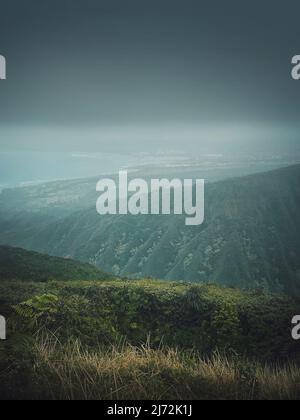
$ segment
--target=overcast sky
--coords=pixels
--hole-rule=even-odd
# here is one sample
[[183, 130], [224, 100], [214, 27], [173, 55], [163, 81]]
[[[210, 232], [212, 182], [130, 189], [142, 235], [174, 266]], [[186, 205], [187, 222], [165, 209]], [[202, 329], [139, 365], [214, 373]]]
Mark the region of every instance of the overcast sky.
[[16, 148], [46, 150], [123, 150], [177, 147], [183, 149], [190, 143], [195, 150], [203, 144], [241, 146], [250, 144], [289, 147], [300, 144], [300, 83], [291, 79], [291, 58], [300, 52], [300, 0], [246, 1], [154, 0], [0, 0], [0, 54], [6, 55], [8, 80], [0, 82], [0, 143], [3, 149]]

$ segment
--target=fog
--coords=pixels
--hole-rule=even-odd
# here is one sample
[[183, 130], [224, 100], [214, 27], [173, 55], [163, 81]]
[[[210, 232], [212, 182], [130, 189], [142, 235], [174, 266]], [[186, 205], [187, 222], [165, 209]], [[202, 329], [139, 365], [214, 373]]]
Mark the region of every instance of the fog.
[[194, 156], [204, 153], [223, 153], [227, 154], [260, 153], [270, 154], [283, 153], [291, 154], [300, 152], [300, 144], [299, 140], [300, 128], [299, 124], [279, 124], [274, 121], [273, 125], [258, 124], [254, 125], [247, 124], [241, 125], [232, 123], [199, 125], [191, 124], [182, 125], [178, 124], [150, 125], [121, 125], [92, 127], [85, 126], [57, 127], [48, 126], [40, 127], [2, 127], [0, 130], [2, 134], [1, 150], [6, 151], [71, 152], [88, 152], [92, 153], [106, 152], [131, 154], [145, 152], [151, 153], [172, 151]]
[[[1, 1], [0, 28], [0, 53], [7, 58], [7, 80], [0, 81], [0, 152], [20, 153], [13, 164], [21, 172], [26, 153], [31, 153], [29, 160], [42, 153], [55, 153], [70, 157], [74, 153], [112, 153], [124, 157], [123, 164], [129, 163], [135, 153], [178, 153], [195, 157], [202, 154], [284, 154], [298, 156], [300, 140], [299, 118], [300, 83], [291, 78], [292, 57], [298, 53], [300, 32], [298, 20], [300, 9], [299, 1], [273, 2], [271, 15], [269, 5], [260, 1], [242, 2], [236, 0], [214, 3], [203, 0], [154, 0], [150, 1], [125, 0], [29, 1], [13, 0], [7, 2]], [[70, 176], [94, 173], [86, 164], [87, 170], [70, 170]], [[45, 166], [39, 162], [33, 163], [37, 167]], [[28, 163], [22, 169], [28, 171]], [[5, 168], [13, 167], [6, 163]]]

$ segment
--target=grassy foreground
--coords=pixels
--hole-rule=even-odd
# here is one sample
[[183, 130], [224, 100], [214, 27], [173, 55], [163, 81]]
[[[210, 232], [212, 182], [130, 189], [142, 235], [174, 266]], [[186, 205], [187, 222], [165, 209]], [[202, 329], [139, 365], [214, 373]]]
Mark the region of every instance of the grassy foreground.
[[10, 367], [1, 372], [0, 379], [1, 398], [16, 399], [95, 400], [120, 400], [124, 399], [137, 400], [187, 399], [196, 400], [296, 400], [300, 398], [300, 367], [291, 362], [283, 366], [277, 365], [269, 366], [236, 358], [228, 358], [217, 353], [209, 358], [203, 358], [195, 352], [190, 352], [164, 347], [154, 350], [148, 345], [137, 347], [126, 344], [122, 346], [112, 346], [108, 349], [88, 350], [83, 348], [78, 340], [62, 344], [52, 334], [42, 334], [33, 342], [31, 355], [26, 355], [21, 365], [20, 360], [12, 359]]
[[0, 312], [8, 319], [8, 340], [0, 343], [0, 399], [98, 399], [109, 400], [212, 399], [238, 400], [253, 399], [300, 399], [300, 367], [299, 344], [291, 339], [291, 319], [299, 307], [299, 300], [282, 296], [268, 295], [259, 290], [247, 292], [210, 285], [190, 285], [146, 280], [134, 282], [117, 280], [101, 282], [57, 282], [37, 283], [1, 282], [0, 287]]

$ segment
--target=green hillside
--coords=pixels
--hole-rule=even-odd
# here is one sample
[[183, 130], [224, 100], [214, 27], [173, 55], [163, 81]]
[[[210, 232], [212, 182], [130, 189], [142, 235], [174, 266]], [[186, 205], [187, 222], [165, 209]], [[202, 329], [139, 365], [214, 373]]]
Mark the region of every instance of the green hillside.
[[[212, 282], [244, 289], [262, 288], [267, 291], [300, 295], [300, 219], [300, 165], [206, 185], [205, 223], [198, 227], [186, 227], [182, 216], [99, 216], [95, 209], [97, 195], [91, 183], [77, 185], [72, 195], [72, 183], [49, 184], [31, 189], [8, 191], [0, 196], [1, 211], [0, 216], [1, 241], [15, 246], [19, 246], [58, 256], [69, 257], [91, 263], [115, 275], [139, 278], [150, 277], [179, 281], [198, 282]], [[24, 212], [19, 209], [23, 198], [25, 203]], [[79, 199], [83, 193], [85, 200]]]
[[[9, 319], [17, 314], [24, 320], [37, 322], [27, 324], [30, 332], [39, 325], [57, 333], [61, 340], [65, 341], [72, 336], [93, 347], [99, 343], [103, 345], [110, 345], [126, 338], [131, 345], [146, 343], [149, 333], [153, 347], [159, 346], [162, 340], [165, 345], [187, 349], [195, 349], [203, 354], [210, 354], [218, 349], [269, 361], [299, 355], [299, 344], [291, 339], [291, 321], [299, 308], [299, 300], [286, 297], [264, 294], [260, 292], [246, 292], [214, 285], [189, 285], [151, 280], [124, 281], [120, 280], [98, 282], [60, 282], [36, 283], [0, 282], [0, 312], [4, 310]], [[16, 330], [26, 332], [25, 326]]]
[[92, 266], [10, 247], [0, 247], [0, 313], [7, 319], [7, 341], [0, 341], [0, 399], [106, 399], [110, 400], [129, 399], [300, 399], [299, 343], [291, 338], [292, 319], [300, 307], [299, 299], [264, 293], [260, 290], [247, 291], [215, 285], [196, 285], [145, 279], [135, 280], [107, 279]]
[[23, 249], [4, 246], [0, 246], [0, 281], [19, 281], [42, 282], [53, 280], [59, 281], [78, 280], [108, 280], [111, 276], [99, 270], [95, 267], [85, 263], [81, 263], [68, 259], [48, 256], [34, 252], [30, 252]]
[[0, 342], [0, 399], [154, 399], [300, 399], [299, 343], [291, 339], [291, 320], [299, 308], [299, 300], [255, 292], [244, 292], [212, 285], [194, 286], [175, 283], [144, 280], [132, 282], [116, 280], [100, 282], [54, 282], [38, 283], [0, 282], [0, 313], [7, 317], [8, 333], [8, 342]]

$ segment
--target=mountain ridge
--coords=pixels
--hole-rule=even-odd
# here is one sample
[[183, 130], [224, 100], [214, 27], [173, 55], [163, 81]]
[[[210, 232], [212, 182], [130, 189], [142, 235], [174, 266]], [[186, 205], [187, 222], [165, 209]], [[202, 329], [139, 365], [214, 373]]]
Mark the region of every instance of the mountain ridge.
[[101, 217], [96, 213], [95, 206], [97, 195], [94, 191], [89, 201], [84, 203], [84, 208], [75, 208], [73, 212], [63, 213], [57, 216], [29, 212], [17, 215], [17, 229], [15, 219], [10, 227], [0, 219], [2, 236], [8, 243], [43, 252], [53, 255], [66, 256], [96, 265], [119, 276], [160, 278], [168, 280], [194, 282], [215, 282], [223, 285], [244, 288], [263, 288], [269, 291], [300, 294], [300, 265], [299, 261], [300, 237], [300, 224], [298, 217], [300, 206], [300, 164], [271, 171], [212, 183], [206, 185], [205, 221], [203, 225], [198, 227], [184, 227], [183, 216], [109, 216]]
[[88, 280], [109, 280], [113, 277], [99, 270], [95, 267], [86, 263], [81, 263], [70, 259], [55, 257], [24, 249], [0, 245], [0, 281], [44, 282], [51, 281]]

